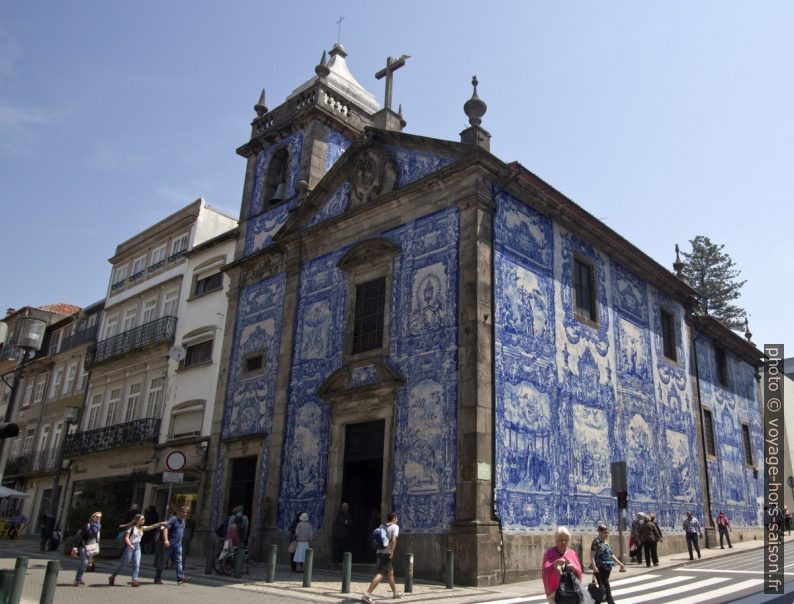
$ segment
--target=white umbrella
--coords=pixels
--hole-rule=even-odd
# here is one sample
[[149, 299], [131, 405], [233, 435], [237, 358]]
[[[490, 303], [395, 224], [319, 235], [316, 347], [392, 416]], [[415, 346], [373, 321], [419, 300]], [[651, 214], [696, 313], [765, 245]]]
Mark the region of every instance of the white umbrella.
[[29, 494], [19, 491], [6, 487], [0, 485], [0, 498], [11, 497], [25, 497], [29, 496]]

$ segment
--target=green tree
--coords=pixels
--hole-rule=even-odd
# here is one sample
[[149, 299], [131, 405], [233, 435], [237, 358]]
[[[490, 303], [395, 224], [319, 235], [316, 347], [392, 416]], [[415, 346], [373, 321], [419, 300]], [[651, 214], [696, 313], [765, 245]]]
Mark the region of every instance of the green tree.
[[692, 248], [690, 252], [682, 251], [683, 261], [682, 272], [689, 282], [701, 295], [700, 308], [703, 313], [719, 320], [732, 329], [740, 330], [744, 328], [745, 310], [732, 303], [740, 297], [740, 290], [747, 280], [738, 280], [740, 273], [731, 257], [723, 251], [724, 244], [715, 244], [706, 236], [699, 235], [689, 241]]

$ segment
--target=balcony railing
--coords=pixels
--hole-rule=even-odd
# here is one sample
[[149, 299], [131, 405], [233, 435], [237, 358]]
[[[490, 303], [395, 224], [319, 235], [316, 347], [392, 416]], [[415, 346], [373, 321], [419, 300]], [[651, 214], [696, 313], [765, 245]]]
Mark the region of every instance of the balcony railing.
[[68, 436], [66, 441], [65, 452], [66, 457], [131, 445], [147, 443], [157, 443], [160, 429], [160, 418], [146, 418], [77, 433]]
[[121, 356], [129, 352], [140, 349], [149, 345], [164, 342], [172, 342], [174, 338], [177, 318], [172, 316], [166, 316], [98, 342], [95, 346], [88, 349], [84, 365], [86, 370], [90, 370], [94, 366], [105, 361]]
[[48, 473], [54, 471], [57, 460], [58, 448], [53, 448], [47, 450], [15, 456], [9, 459], [6, 464], [5, 473], [6, 476], [21, 476], [39, 473]]
[[70, 349], [90, 341], [96, 340], [98, 325], [95, 325], [91, 327], [77, 332], [66, 338], [65, 337], [61, 345], [60, 352], [63, 352]]

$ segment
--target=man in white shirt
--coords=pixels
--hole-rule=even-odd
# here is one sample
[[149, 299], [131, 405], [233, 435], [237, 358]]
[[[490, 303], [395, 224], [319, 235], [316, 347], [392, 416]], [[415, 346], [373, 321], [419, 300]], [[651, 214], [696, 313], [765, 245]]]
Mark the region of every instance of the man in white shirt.
[[396, 512], [389, 512], [387, 519], [386, 530], [388, 541], [388, 546], [377, 550], [377, 573], [372, 581], [366, 594], [362, 595], [362, 601], [371, 604], [373, 601], [371, 596], [374, 590], [385, 577], [388, 581], [393, 593], [393, 598], [397, 599], [402, 597], [402, 593], [397, 591], [394, 579], [394, 572], [392, 561], [399, 533], [398, 518]]

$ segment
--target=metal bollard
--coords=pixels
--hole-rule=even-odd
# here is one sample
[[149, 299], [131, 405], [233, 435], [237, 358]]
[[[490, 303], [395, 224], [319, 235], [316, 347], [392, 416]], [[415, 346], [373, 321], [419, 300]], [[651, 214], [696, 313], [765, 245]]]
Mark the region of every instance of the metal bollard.
[[278, 544], [272, 544], [270, 557], [269, 564], [267, 570], [266, 583], [272, 583], [275, 581], [277, 561], [278, 551]]
[[26, 572], [29, 560], [27, 557], [17, 557], [14, 572], [14, 577], [8, 604], [19, 604], [21, 597], [26, 576]]
[[445, 583], [445, 589], [453, 589], [454, 573], [454, 551], [450, 549], [446, 551]]
[[352, 552], [344, 552], [343, 557], [343, 567], [342, 586], [341, 593], [350, 593], [350, 589], [352, 570]]
[[414, 553], [407, 553], [405, 556], [405, 576], [404, 593], [412, 593], [413, 585], [414, 563]]
[[311, 587], [312, 578], [313, 562], [313, 550], [310, 548], [306, 550], [304, 559], [303, 568], [303, 587]]
[[14, 572], [12, 569], [2, 569], [0, 572], [0, 603], [4, 604], [8, 602], [13, 584]]
[[234, 567], [234, 577], [238, 579], [242, 577], [242, 573], [244, 560], [245, 557], [244, 548], [242, 545], [235, 548]]
[[60, 561], [56, 560], [48, 561], [40, 598], [40, 604], [52, 604], [54, 598], [58, 575], [60, 567]]

